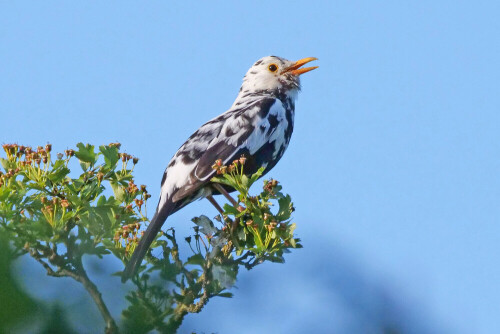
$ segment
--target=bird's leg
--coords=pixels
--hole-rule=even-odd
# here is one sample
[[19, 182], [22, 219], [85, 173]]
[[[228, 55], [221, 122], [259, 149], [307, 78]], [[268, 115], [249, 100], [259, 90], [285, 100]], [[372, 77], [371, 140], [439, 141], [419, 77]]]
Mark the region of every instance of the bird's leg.
[[238, 208], [239, 205], [229, 194], [221, 185], [217, 183], [213, 183], [213, 187], [226, 197], [233, 205], [234, 207]]
[[212, 195], [205, 196], [211, 204], [217, 209], [223, 218], [224, 219], [225, 219], [227, 223], [228, 220], [231, 224], [231, 230], [233, 233], [236, 227], [239, 222], [239, 218], [237, 218], [233, 221], [227, 217], [224, 213], [224, 211], [221, 207], [216, 201], [213, 197]]
[[[213, 187], [226, 197], [233, 205], [237, 210], [241, 210], [243, 209], [236, 200], [233, 199], [229, 194], [221, 185], [217, 183], [212, 183]], [[225, 217], [223, 213], [223, 218], [228, 219], [231, 225], [231, 234], [233, 234], [238, 226], [240, 221], [239, 217], [234, 219], [234, 221], [230, 219], [226, 216]], [[212, 196], [206, 198], [215, 206], [217, 204], [216, 209], [218, 205], [213, 198]]]
[[215, 200], [212, 195], [205, 196], [211, 204], [218, 210], [221, 215], [224, 215], [224, 211], [221, 207]]

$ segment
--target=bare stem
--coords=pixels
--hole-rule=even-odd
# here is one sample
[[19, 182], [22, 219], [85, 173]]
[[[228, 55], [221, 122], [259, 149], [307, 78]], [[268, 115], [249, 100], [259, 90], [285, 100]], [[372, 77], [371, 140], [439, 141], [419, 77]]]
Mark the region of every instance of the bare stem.
[[49, 276], [60, 277], [69, 277], [81, 283], [84, 287], [87, 290], [97, 306], [106, 324], [105, 331], [106, 334], [112, 334], [119, 333], [118, 328], [105, 303], [96, 285], [91, 281], [82, 267], [80, 269], [72, 270], [59, 267], [57, 270], [53, 270], [51, 266], [47, 262], [43, 261], [41, 255], [36, 250], [32, 249], [29, 254], [45, 268]]

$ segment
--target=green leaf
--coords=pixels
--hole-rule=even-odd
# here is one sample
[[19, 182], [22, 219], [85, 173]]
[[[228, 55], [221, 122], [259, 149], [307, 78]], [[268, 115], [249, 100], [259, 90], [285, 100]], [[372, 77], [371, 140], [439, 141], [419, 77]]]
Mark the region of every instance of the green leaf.
[[252, 175], [250, 179], [250, 185], [251, 185], [260, 178], [263, 174], [265, 170], [265, 167], [260, 167], [257, 172]]
[[202, 255], [198, 253], [199, 254], [192, 255], [194, 256], [189, 257], [185, 264], [187, 265], [188, 264], [198, 265], [202, 266], [205, 261]]
[[75, 156], [82, 162], [90, 163], [92, 165], [97, 161], [97, 157], [94, 151], [94, 146], [89, 144], [84, 145], [83, 143], [78, 143], [77, 146], [79, 150], [75, 152]]
[[70, 172], [70, 171], [66, 166], [62, 165], [56, 168], [50, 173], [46, 176], [54, 183], [57, 183], [64, 179]]
[[265, 258], [268, 260], [272, 262], [279, 263], [285, 263], [285, 259], [282, 257], [269, 256], [269, 257]]
[[216, 176], [210, 179], [211, 182], [213, 182], [227, 185], [232, 186], [234, 182], [231, 182], [233, 181], [227, 179], [227, 177], [230, 177], [229, 174], [225, 174], [221, 177], [222, 176]]
[[231, 215], [237, 216], [240, 212], [235, 208], [231, 205], [226, 203], [227, 204], [224, 204], [223, 208], [226, 214]]
[[229, 292], [224, 292], [217, 294], [217, 296], [227, 298], [232, 298], [233, 296], [233, 294]]
[[98, 200], [96, 206], [104, 206], [106, 203], [106, 197], [103, 195], [101, 195]]
[[110, 182], [110, 184], [112, 188], [116, 199], [120, 201], [120, 202], [124, 201], [125, 197], [125, 190], [123, 186], [116, 182]]
[[247, 241], [246, 240], [247, 233], [246, 235], [245, 230], [244, 228], [240, 228], [239, 230], [238, 228], [237, 236], [239, 240]]
[[259, 250], [260, 251], [265, 249], [263, 248], [265, 248], [260, 236], [258, 229], [250, 228], [249, 229], [254, 237], [254, 241], [256, 246]]
[[236, 281], [236, 272], [231, 269], [231, 267], [227, 266], [213, 265], [212, 269], [212, 273], [214, 280], [217, 280], [223, 288], [230, 288]]
[[8, 169], [13, 169], [15, 168], [12, 168], [12, 164], [9, 160], [2, 158], [0, 158], [0, 161], [5, 171], [8, 171]]
[[241, 182], [243, 187], [248, 190], [248, 188], [252, 185], [250, 184], [249, 183], [249, 179], [246, 175], [242, 175], [241, 178]]
[[119, 160], [118, 148], [114, 146], [100, 146], [99, 149], [102, 154], [103, 154], [105, 161], [106, 166], [113, 171], [116, 166], [116, 165]]
[[212, 235], [216, 233], [217, 231], [213, 223], [207, 216], [203, 215], [202, 216], [193, 218], [192, 220], [196, 225], [200, 226], [200, 232], [201, 232], [206, 235]]
[[276, 216], [281, 222], [290, 218], [292, 212], [291, 207], [292, 207], [291, 198], [289, 195], [284, 196], [286, 197], [282, 197], [278, 199], [279, 206], [279, 210], [277, 215]]

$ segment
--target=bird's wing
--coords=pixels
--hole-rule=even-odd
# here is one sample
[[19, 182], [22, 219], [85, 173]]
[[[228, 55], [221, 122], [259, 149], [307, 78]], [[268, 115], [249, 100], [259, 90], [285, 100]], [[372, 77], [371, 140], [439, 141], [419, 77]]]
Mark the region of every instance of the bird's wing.
[[212, 140], [197, 162], [191, 174], [191, 182], [178, 190], [173, 197], [173, 201], [175, 202], [187, 196], [205, 184], [214, 176], [215, 172], [212, 167], [216, 160], [221, 159], [223, 164], [227, 164], [233, 160], [239, 158], [238, 153], [245, 149], [251, 153], [255, 152], [267, 142], [268, 142], [276, 130], [277, 124], [270, 121], [268, 116], [272, 114], [281, 114], [279, 108], [283, 109], [281, 102], [273, 98], [261, 98], [257, 102], [250, 105], [246, 108], [236, 112], [226, 119], [217, 137]]

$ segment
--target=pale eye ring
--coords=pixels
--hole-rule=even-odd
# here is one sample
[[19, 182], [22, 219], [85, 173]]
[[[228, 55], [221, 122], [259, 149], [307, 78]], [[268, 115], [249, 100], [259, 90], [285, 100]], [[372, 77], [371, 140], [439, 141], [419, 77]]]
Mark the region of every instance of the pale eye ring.
[[276, 72], [278, 70], [278, 66], [277, 65], [273, 63], [274, 64], [270, 64], [268, 67], [268, 70], [271, 72]]

